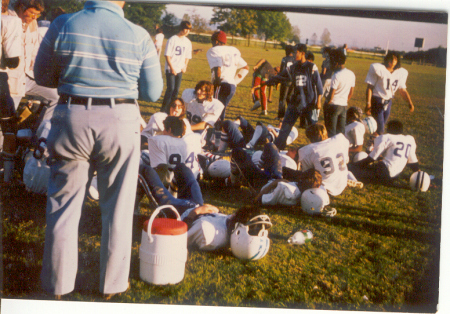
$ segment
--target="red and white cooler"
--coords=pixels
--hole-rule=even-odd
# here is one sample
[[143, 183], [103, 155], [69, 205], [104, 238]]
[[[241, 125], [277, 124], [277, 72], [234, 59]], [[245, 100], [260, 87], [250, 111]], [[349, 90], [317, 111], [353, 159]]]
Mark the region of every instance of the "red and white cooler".
[[[172, 205], [165, 205], [157, 208], [152, 215], [149, 220], [144, 223], [139, 254], [140, 258], [140, 278], [146, 282], [157, 285], [175, 284], [179, 282], [184, 278], [185, 266], [187, 259], [187, 224], [180, 219], [180, 215]], [[160, 218], [155, 218], [163, 208], [171, 208], [176, 214], [178, 219]]]

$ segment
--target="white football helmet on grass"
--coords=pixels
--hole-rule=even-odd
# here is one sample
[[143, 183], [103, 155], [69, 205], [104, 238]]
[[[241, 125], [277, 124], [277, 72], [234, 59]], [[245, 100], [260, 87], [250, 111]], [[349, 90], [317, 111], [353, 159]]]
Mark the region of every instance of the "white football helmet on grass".
[[226, 178], [230, 177], [231, 173], [231, 169], [230, 162], [224, 159], [220, 159], [213, 162], [213, 163], [209, 165], [208, 170], [209, 175], [214, 178]]
[[422, 171], [416, 171], [411, 175], [410, 180], [410, 186], [412, 190], [417, 191], [426, 192], [428, 189], [430, 185], [430, 177], [426, 172]]
[[270, 247], [270, 240], [268, 237], [268, 230], [272, 225], [270, 218], [266, 215], [259, 215], [254, 217], [244, 224], [240, 223], [236, 223], [234, 230], [232, 232], [230, 239], [230, 244], [232, 252], [238, 259], [252, 260], [256, 260], [260, 259], [266, 255]]
[[329, 210], [324, 207], [330, 204], [330, 200], [327, 191], [321, 188], [311, 188], [313, 189], [308, 189], [303, 192], [301, 196], [301, 204], [302, 210], [310, 215], [323, 215], [333, 217], [336, 213], [336, 209], [333, 208]]

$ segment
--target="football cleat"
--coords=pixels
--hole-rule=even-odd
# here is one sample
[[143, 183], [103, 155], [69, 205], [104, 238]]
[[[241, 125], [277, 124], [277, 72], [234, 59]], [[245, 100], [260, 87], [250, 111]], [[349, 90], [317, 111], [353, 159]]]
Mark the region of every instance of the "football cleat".
[[253, 106], [251, 109], [251, 111], [253, 111], [259, 108], [260, 106], [261, 108], [261, 104], [259, 100], [255, 101], [255, 102]]

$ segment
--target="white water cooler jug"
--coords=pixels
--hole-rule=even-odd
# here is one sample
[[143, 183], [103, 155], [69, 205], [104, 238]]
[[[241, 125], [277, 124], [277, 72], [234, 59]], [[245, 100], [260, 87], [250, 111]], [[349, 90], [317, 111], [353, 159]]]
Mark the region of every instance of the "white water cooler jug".
[[[175, 284], [179, 282], [184, 278], [185, 266], [187, 259], [187, 224], [180, 219], [180, 215], [172, 205], [167, 205], [156, 208], [149, 220], [144, 223], [139, 254], [140, 258], [140, 278], [146, 282], [157, 285]], [[178, 219], [160, 218], [155, 218], [163, 208], [171, 208], [176, 214]]]

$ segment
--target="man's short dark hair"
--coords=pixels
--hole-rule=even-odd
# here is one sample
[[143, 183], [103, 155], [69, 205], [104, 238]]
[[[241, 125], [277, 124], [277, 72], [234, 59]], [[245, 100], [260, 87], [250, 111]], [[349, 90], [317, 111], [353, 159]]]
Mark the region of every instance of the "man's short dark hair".
[[332, 49], [330, 53], [330, 59], [332, 66], [335, 62], [336, 63], [339, 65], [344, 65], [346, 61], [346, 57], [342, 49]]
[[287, 56], [294, 52], [294, 50], [295, 46], [290, 45], [286, 45], [285, 48], [285, 52], [286, 56]]
[[387, 133], [392, 134], [398, 135], [403, 133], [403, 125], [401, 121], [397, 120], [393, 119], [395, 120], [390, 120], [386, 125], [386, 129]]
[[21, 6], [22, 8], [23, 6], [23, 11], [24, 11], [30, 8], [33, 8], [41, 12], [44, 11], [44, 4], [43, 0], [17, 0], [17, 1], [14, 5], [14, 10], [17, 12]]
[[400, 53], [393, 51], [389, 51], [384, 58], [384, 64], [387, 65], [387, 63], [391, 62], [395, 56], [396, 60], [397, 58], [397, 63], [394, 68], [394, 70], [400, 68], [401, 66], [401, 57]]
[[185, 127], [186, 129], [184, 122], [178, 117], [172, 116], [168, 116], [163, 122], [165, 130], [167, 131], [170, 129], [173, 136], [177, 137], [181, 137], [183, 136], [185, 132]]
[[296, 51], [302, 52], [306, 54], [307, 50], [307, 46], [304, 44], [297, 44], [296, 47]]
[[188, 29], [192, 29], [192, 26], [190, 22], [188, 21], [182, 21], [179, 26], [180, 31], [181, 30]]
[[307, 53], [305, 55], [306, 60], [314, 61], [315, 58], [313, 52], [309, 51], [307, 51]]

